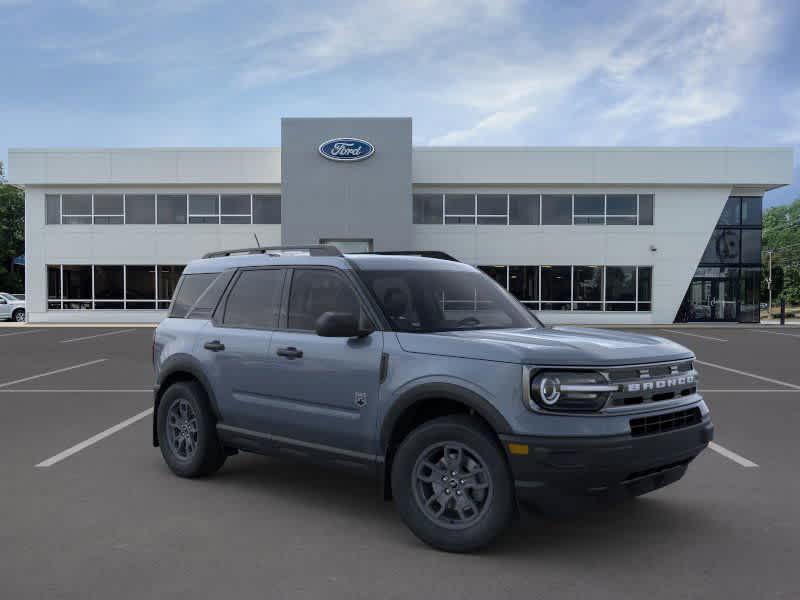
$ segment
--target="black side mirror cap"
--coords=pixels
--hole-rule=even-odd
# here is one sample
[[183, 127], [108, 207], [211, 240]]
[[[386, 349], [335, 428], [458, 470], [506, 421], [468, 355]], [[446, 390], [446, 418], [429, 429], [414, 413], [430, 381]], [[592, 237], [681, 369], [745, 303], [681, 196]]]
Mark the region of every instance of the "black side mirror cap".
[[322, 314], [318, 319], [315, 326], [316, 333], [320, 336], [325, 337], [362, 337], [372, 333], [374, 329], [360, 327], [358, 319], [354, 314], [350, 313], [328, 311]]

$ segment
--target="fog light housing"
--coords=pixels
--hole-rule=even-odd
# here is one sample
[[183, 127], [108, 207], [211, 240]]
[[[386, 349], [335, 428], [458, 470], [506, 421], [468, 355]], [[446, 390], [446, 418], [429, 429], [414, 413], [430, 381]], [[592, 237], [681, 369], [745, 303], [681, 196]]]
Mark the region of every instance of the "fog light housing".
[[530, 395], [529, 408], [534, 410], [541, 409], [555, 411], [597, 411], [605, 405], [611, 393], [619, 389], [618, 385], [610, 384], [605, 374], [595, 371], [543, 371], [534, 375], [530, 382]]

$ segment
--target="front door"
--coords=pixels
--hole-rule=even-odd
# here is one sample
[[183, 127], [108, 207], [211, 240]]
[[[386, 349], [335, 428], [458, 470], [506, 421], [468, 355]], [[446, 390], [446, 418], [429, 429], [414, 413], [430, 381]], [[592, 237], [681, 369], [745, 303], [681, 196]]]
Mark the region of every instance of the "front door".
[[688, 321], [737, 321], [737, 299], [736, 280], [730, 279], [694, 278], [691, 283], [687, 296], [686, 316]]
[[271, 396], [270, 412], [276, 427], [273, 434], [287, 437], [287, 442], [337, 455], [345, 460], [370, 461], [375, 452], [375, 434], [383, 343], [382, 332], [376, 331], [364, 337], [352, 338], [321, 337], [315, 333], [315, 324], [320, 315], [328, 311], [353, 313], [363, 320], [368, 320], [363, 304], [351, 281], [333, 268], [294, 268], [291, 278], [286, 314], [282, 316], [282, 325], [272, 336], [266, 373]]

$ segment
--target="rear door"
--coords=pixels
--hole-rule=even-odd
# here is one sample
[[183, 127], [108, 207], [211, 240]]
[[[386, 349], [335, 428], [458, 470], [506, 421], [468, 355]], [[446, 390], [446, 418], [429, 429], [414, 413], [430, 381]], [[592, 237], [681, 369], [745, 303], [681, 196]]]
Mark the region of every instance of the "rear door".
[[371, 461], [375, 452], [375, 433], [383, 339], [381, 330], [360, 338], [338, 338], [322, 337], [316, 334], [315, 325], [319, 316], [328, 311], [354, 313], [365, 323], [373, 321], [366, 302], [348, 277], [336, 269], [320, 267], [307, 267], [292, 269], [280, 327], [272, 336], [266, 367], [266, 372], [271, 395], [270, 408], [276, 428], [273, 433], [285, 437], [287, 443], [314, 448], [346, 460]]
[[223, 425], [264, 433], [271, 431], [275, 426], [269, 402], [271, 387], [271, 376], [267, 374], [268, 353], [273, 332], [278, 323], [285, 272], [285, 268], [267, 268], [240, 269], [236, 274], [223, 301], [217, 308], [212, 319], [201, 332], [198, 348], [213, 382]]
[[8, 300], [4, 295], [0, 295], [0, 319], [10, 318], [11, 306]]

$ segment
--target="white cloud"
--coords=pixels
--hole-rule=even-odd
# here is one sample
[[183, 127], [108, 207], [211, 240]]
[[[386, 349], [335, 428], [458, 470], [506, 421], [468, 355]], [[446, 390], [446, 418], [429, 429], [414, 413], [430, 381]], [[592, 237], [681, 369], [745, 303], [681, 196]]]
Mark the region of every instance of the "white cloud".
[[430, 144], [435, 145], [456, 145], [480, 136], [484, 132], [489, 132], [493, 133], [507, 131], [512, 129], [529, 118], [537, 110], [533, 107], [529, 107], [518, 110], [508, 111], [498, 111], [481, 120], [474, 126], [468, 129], [456, 130], [430, 140]]

